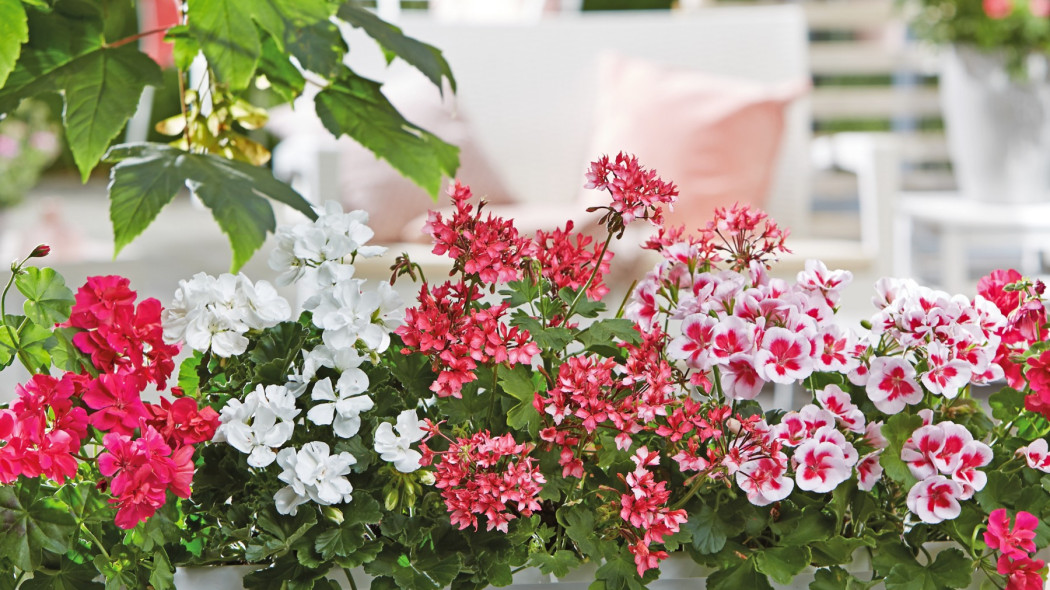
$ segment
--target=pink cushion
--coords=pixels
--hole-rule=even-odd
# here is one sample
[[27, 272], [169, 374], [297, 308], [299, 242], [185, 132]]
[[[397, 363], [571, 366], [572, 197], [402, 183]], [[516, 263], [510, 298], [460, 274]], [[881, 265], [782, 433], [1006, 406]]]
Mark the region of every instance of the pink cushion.
[[[370, 225], [375, 232], [374, 243], [389, 243], [401, 241], [410, 221], [425, 214], [430, 208], [440, 207], [449, 203], [444, 191], [449, 181], [445, 179], [436, 204], [424, 190], [403, 176], [384, 160], [377, 159], [373, 153], [345, 136], [339, 142], [339, 184], [344, 209], [363, 209], [370, 214]], [[512, 194], [504, 185], [474, 140], [469, 124], [455, 109], [454, 101], [447, 92], [444, 103], [437, 88], [421, 75], [410, 72], [383, 85], [384, 94], [406, 119], [452, 144], [460, 147], [460, 166], [455, 175], [469, 183], [474, 193], [494, 204], [513, 202]], [[328, 134], [308, 104], [302, 104], [295, 110], [277, 109], [272, 113], [268, 127], [282, 138], [300, 134], [317, 134], [321, 138], [327, 138]], [[421, 238], [421, 225], [407, 232], [417, 239]]]
[[[810, 88], [808, 80], [771, 85], [749, 80], [721, 77], [616, 55], [604, 55], [599, 64], [598, 96], [588, 157], [592, 160], [603, 154], [614, 155], [621, 150], [636, 155], [642, 165], [656, 170], [663, 179], [675, 182], [679, 188], [679, 202], [667, 217], [669, 225], [684, 225], [690, 230], [705, 226], [714, 209], [738, 202], [762, 206], [767, 199], [785, 124], [785, 108]], [[608, 195], [587, 189], [582, 197], [588, 205], [603, 202]]]

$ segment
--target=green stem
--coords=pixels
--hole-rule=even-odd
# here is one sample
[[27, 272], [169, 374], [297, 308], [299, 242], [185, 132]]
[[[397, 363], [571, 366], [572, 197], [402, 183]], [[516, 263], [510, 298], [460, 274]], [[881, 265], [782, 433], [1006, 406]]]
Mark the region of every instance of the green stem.
[[567, 323], [572, 314], [581, 298], [593, 282], [601, 267], [601, 264], [612, 240], [613, 232], [609, 231], [602, 248], [595, 261], [593, 270], [584, 286], [578, 291], [565, 315], [565, 320]]
[[97, 546], [99, 550], [108, 562], [111, 559], [109, 554], [101, 542], [89, 529], [82, 521], [80, 524], [81, 531]]
[[11, 271], [11, 275], [0, 296], [0, 321], [7, 333], [11, 341], [11, 345], [15, 348], [15, 353], [19, 360], [32, 375], [38, 372], [32, 365], [25, 353], [18, 344], [21, 333], [26, 323], [24, 319], [19, 327], [17, 334], [7, 322], [6, 305], [6, 298], [17, 276], [22, 270], [23, 265], [33, 256], [32, 253], [18, 263], [12, 265]]
[[357, 586], [355, 582], [350, 569], [348, 568], [343, 568], [344, 573], [347, 579], [350, 586], [351, 590], [358, 590]]

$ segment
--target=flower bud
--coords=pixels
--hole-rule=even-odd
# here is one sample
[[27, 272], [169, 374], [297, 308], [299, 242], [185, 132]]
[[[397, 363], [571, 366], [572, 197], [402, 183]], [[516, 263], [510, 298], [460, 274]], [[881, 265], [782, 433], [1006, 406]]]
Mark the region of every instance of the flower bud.
[[742, 426], [741, 422], [735, 418], [729, 418], [726, 422], [726, 427], [731, 433], [735, 434], [739, 434], [741, 430]]
[[324, 517], [330, 521], [338, 525], [342, 523], [344, 519], [343, 511], [331, 505], [325, 505], [320, 507]]
[[29, 256], [31, 258], [41, 258], [46, 256], [50, 253], [51, 247], [45, 244], [41, 244], [35, 247]]

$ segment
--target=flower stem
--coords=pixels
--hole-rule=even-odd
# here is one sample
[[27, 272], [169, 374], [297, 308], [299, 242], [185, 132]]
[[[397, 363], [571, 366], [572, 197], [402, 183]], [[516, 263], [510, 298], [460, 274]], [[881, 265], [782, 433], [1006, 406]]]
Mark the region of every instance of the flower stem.
[[609, 231], [601, 250], [594, 264], [594, 267], [587, 281], [582, 288], [578, 291], [565, 315], [565, 321], [568, 322], [581, 298], [593, 282], [601, 267], [602, 262], [612, 240], [613, 232]]
[[343, 568], [344, 573], [348, 581], [351, 590], [358, 590], [356, 583], [353, 578], [351, 570], [348, 568]]
[[101, 542], [90, 530], [82, 521], [80, 527], [81, 531], [97, 546], [99, 550], [108, 562], [111, 559], [109, 554], [104, 546]]
[[14, 349], [16, 355], [25, 368], [32, 374], [39, 373], [32, 365], [25, 353], [18, 344], [22, 330], [26, 324], [24, 319], [18, 329], [17, 334], [7, 322], [6, 305], [6, 298], [12, 285], [14, 284], [15, 279], [22, 270], [23, 265], [34, 255], [32, 253], [17, 263], [12, 263], [11, 270], [11, 275], [0, 296], [0, 321], [9, 336], [11, 345]]

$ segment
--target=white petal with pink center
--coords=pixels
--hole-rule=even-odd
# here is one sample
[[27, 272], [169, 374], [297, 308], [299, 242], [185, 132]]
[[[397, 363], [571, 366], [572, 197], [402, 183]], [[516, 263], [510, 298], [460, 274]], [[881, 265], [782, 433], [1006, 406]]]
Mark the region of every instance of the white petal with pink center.
[[1017, 455], [1025, 456], [1026, 464], [1031, 468], [1050, 473], [1050, 450], [1048, 450], [1048, 442], [1044, 439], [1037, 439], [1025, 447], [1019, 448], [1016, 452]]
[[718, 322], [712, 331], [712, 349], [710, 353], [719, 364], [728, 363], [730, 359], [739, 354], [752, 352], [754, 344], [756, 326], [738, 317], [730, 316]]
[[736, 400], [748, 400], [755, 399], [763, 387], [764, 382], [754, 367], [750, 353], [741, 353], [730, 358], [727, 364], [719, 367], [721, 377], [723, 392], [727, 399]]
[[821, 493], [829, 492], [833, 490], [841, 483], [849, 478], [852, 472], [851, 467], [847, 462], [842, 449], [834, 443], [812, 440], [808, 440], [799, 445], [795, 450], [793, 458], [796, 474], [796, 483], [800, 489]]
[[765, 457], [742, 464], [736, 474], [736, 481], [738, 485], [747, 495], [749, 501], [755, 506], [764, 506], [784, 499], [790, 494], [794, 487], [794, 481], [786, 475], [788, 458], [782, 453], [778, 453], [772, 457]]
[[962, 487], [957, 483], [941, 475], [934, 475], [913, 485], [907, 496], [906, 504], [911, 512], [918, 516], [921, 521], [930, 524], [935, 524], [956, 518], [960, 514], [961, 509], [958, 501], [963, 492]]
[[979, 441], [970, 441], [958, 454], [958, 459], [955, 466], [955, 470], [951, 473], [952, 480], [960, 484], [963, 488], [963, 494], [959, 499], [966, 500], [972, 497], [974, 493], [982, 490], [987, 482], [987, 475], [977, 469], [989, 464], [993, 457], [993, 452], [989, 446]]
[[942, 474], [949, 475], [956, 470], [962, 458], [961, 454], [965, 447], [974, 440], [972, 435], [964, 426], [947, 421], [936, 424], [944, 433], [944, 440], [942, 445], [931, 457], [933, 463]]
[[675, 338], [668, 344], [667, 353], [670, 358], [685, 361], [688, 367], [707, 371], [713, 366], [714, 360], [711, 356], [711, 345], [714, 328], [718, 323], [718, 319], [705, 315], [695, 314], [686, 318], [682, 324], [682, 335]]
[[922, 382], [930, 392], [942, 395], [950, 399], [954, 399], [962, 388], [968, 384], [972, 375], [971, 364], [966, 361], [952, 358], [948, 347], [941, 342], [932, 342], [927, 346], [929, 370], [921, 377]]
[[869, 398], [880, 411], [889, 414], [896, 414], [902, 411], [906, 406], [918, 403], [922, 400], [923, 392], [915, 378], [916, 374], [914, 367], [902, 357], [876, 357], [871, 360], [870, 367], [870, 374], [865, 388]]
[[864, 491], [871, 491], [876, 483], [882, 478], [883, 470], [879, 458], [882, 451], [877, 451], [867, 455], [858, 462], [855, 468], [858, 478], [858, 488]]
[[807, 377], [813, 372], [813, 361], [810, 355], [813, 348], [812, 341], [803, 334], [795, 333], [781, 327], [774, 327], [767, 330], [763, 335], [760, 349], [755, 356], [756, 371], [767, 381], [784, 384], [789, 384]]
[[937, 473], [938, 469], [933, 461], [933, 457], [944, 446], [945, 433], [940, 427], [930, 425], [921, 427], [915, 430], [912, 435], [904, 444], [901, 451], [901, 460], [906, 463], [911, 473], [916, 479], [923, 480]]
[[817, 392], [816, 396], [818, 401], [824, 409], [834, 414], [839, 424], [851, 432], [860, 433], [865, 433], [865, 417], [861, 411], [852, 401], [849, 395], [836, 385], [832, 384]]

